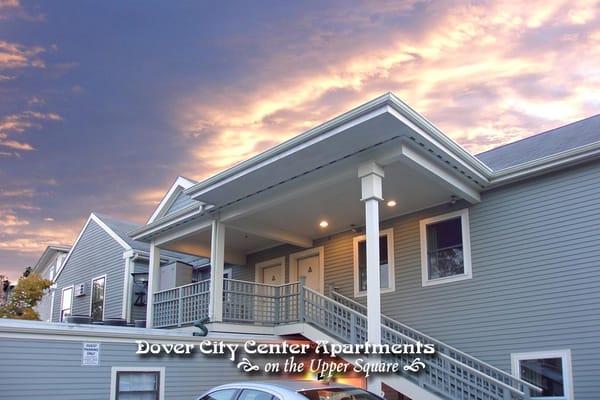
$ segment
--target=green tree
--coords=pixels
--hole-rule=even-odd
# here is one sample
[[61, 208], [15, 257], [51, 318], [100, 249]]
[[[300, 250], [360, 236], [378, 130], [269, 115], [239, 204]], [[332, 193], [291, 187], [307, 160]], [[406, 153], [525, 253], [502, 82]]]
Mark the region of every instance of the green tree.
[[26, 276], [22, 276], [13, 290], [7, 302], [0, 306], [0, 318], [4, 318], [28, 320], [39, 320], [39, 314], [33, 309], [41, 299], [45, 291], [51, 286], [53, 282], [43, 278], [36, 274], [29, 274]]

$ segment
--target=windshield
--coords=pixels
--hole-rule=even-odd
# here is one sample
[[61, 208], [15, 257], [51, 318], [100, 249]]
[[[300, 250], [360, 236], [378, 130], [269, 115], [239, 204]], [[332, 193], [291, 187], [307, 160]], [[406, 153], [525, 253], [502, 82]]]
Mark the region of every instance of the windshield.
[[323, 388], [319, 389], [315, 389], [300, 391], [299, 393], [311, 400], [382, 400], [381, 398], [371, 393], [361, 389], [355, 388]]

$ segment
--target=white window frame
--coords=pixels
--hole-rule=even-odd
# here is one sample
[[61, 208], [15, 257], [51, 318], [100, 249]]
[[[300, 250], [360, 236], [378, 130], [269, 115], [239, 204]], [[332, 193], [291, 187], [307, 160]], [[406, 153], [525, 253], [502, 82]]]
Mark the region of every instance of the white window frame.
[[564, 387], [564, 396], [555, 396], [535, 397], [536, 399], [545, 400], [574, 400], [574, 394], [572, 368], [572, 359], [570, 349], [564, 349], [562, 350], [553, 350], [517, 353], [511, 353], [511, 369], [513, 375], [520, 378], [520, 361], [525, 360], [535, 360], [549, 358], [561, 358], [562, 360], [563, 381]]
[[165, 400], [165, 367], [139, 366], [124, 366], [122, 367], [111, 367], [111, 375], [110, 398], [112, 400], [116, 400], [117, 396], [117, 372], [159, 372], [159, 400]]
[[[393, 228], [387, 228], [389, 229], [380, 230], [379, 237], [387, 235], [388, 261], [388, 280], [390, 283], [390, 288], [380, 288], [381, 293], [389, 293], [395, 291], [395, 268], [394, 245], [394, 235]], [[367, 296], [367, 291], [359, 291], [359, 252], [358, 247], [359, 243], [366, 240], [366, 235], [361, 235], [353, 237], [353, 251], [354, 297], [363, 297]]]
[[61, 293], [61, 298], [59, 316], [59, 322], [66, 322], [63, 320], [64, 302], [64, 292], [67, 290], [71, 289], [71, 305], [70, 310], [71, 308], [71, 314], [69, 315], [73, 315], [74, 295], [74, 285], [72, 285], [62, 288]]
[[[226, 267], [228, 268], [224, 268], [224, 278], [227, 279], [233, 279], [233, 271], [232, 267]], [[226, 275], [230, 276], [228, 277], [230, 278], [225, 278]]]
[[105, 318], [106, 302], [107, 275], [105, 274], [93, 278], [91, 279], [90, 294], [90, 303], [89, 310], [90, 319], [92, 316], [93, 292], [93, 287], [94, 281], [98, 280], [103, 278], [104, 280], [103, 307], [103, 309], [102, 320], [106, 319]]
[[[472, 279], [472, 269], [471, 252], [470, 233], [469, 212], [468, 208], [420, 220], [420, 237], [421, 259], [422, 287], [435, 285]], [[461, 225], [463, 252], [464, 274], [452, 276], [441, 278], [429, 279], [428, 268], [427, 226], [436, 223], [456, 218], [461, 217]]]

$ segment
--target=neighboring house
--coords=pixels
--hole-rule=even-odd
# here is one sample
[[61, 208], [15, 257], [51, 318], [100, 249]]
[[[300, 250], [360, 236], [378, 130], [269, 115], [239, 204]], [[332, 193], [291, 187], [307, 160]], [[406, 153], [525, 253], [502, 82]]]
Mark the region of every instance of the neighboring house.
[[[70, 249], [70, 246], [62, 245], [51, 245], [46, 247], [46, 248], [36, 263], [31, 272], [37, 274], [43, 278], [54, 282], [55, 277], [68, 253]], [[46, 291], [46, 292], [35, 308], [35, 309], [39, 314], [39, 320], [48, 322], [51, 321], [52, 302], [54, 297], [54, 285]]]
[[[148, 267], [148, 245], [131, 239], [127, 235], [128, 231], [134, 229], [139, 225], [92, 213], [86, 222], [56, 275], [52, 313], [52, 321], [59, 322], [65, 321], [67, 316], [84, 316], [91, 317], [93, 321], [124, 319], [132, 323], [137, 320], [144, 320], [146, 312], [146, 287]], [[180, 274], [173, 278], [172, 286], [180, 281], [182, 275], [192, 279], [194, 266], [207, 262], [197, 257], [168, 251], [163, 254], [161, 262], [165, 269]], [[166, 274], [164, 278], [165, 282], [172, 275]]]
[[[149, 244], [148, 327], [176, 328], [208, 315], [212, 332], [244, 332], [247, 337], [263, 334], [301, 334], [311, 340], [327, 339], [353, 343], [410, 343], [414, 340], [436, 343], [439, 355], [422, 374], [384, 375], [381, 380], [369, 379], [369, 387], [379, 391], [381, 382], [410, 398], [510, 399], [529, 397], [540, 386], [543, 398], [577, 400], [598, 398], [600, 310], [600, 232], [598, 228], [600, 196], [600, 115], [473, 156], [392, 94], [384, 95], [197, 184], [181, 178], [169, 191], [146, 225], [130, 232], [132, 238]], [[195, 284], [191, 278], [174, 288], [162, 291], [161, 258], [172, 249], [210, 258], [211, 273]], [[224, 279], [209, 279], [224, 273], [226, 265], [235, 265]]]

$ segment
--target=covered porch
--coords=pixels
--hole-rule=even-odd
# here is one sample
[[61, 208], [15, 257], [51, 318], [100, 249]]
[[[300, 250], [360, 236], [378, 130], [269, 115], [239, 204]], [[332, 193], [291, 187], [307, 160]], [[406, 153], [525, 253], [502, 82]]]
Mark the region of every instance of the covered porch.
[[[132, 234], [135, 239], [151, 242], [148, 315], [148, 326], [181, 326], [206, 315], [212, 322], [230, 321], [259, 324], [275, 324], [298, 318], [298, 314], [288, 315], [289, 303], [297, 300], [301, 277], [305, 287], [323, 295], [328, 285], [335, 284], [335, 278], [329, 275], [322, 246], [316, 245], [332, 235], [348, 231], [361, 235], [359, 270], [354, 285], [365, 294], [368, 306], [368, 339], [375, 344], [381, 340], [380, 294], [394, 284], [393, 261], [380, 256], [382, 246], [395, 244], [381, 242], [380, 223], [395, 217], [442, 204], [460, 201], [472, 204], [480, 201], [479, 192], [487, 183], [485, 166], [396, 99], [388, 96], [378, 99], [219, 174], [186, 189], [184, 193], [198, 203], [152, 222]], [[210, 259], [210, 280], [182, 282], [175, 287], [161, 290], [160, 249], [184, 252]], [[257, 261], [260, 255], [273, 251], [272, 259]], [[357, 266], [349, 265], [344, 273], [352, 276]]]

